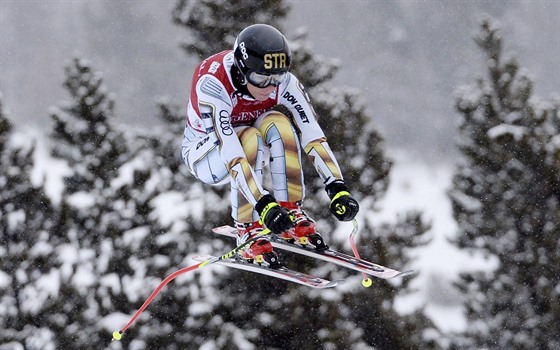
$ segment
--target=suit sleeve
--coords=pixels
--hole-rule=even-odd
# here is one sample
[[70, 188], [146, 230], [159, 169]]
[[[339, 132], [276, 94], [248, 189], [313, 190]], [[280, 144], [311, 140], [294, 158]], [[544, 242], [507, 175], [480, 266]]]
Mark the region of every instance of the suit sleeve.
[[315, 112], [311, 104], [311, 102], [303, 86], [294, 75], [290, 73], [280, 92], [279, 102], [287, 107], [293, 116], [293, 120], [300, 133], [300, 140], [302, 147], [314, 166], [317, 172], [326, 186], [336, 180], [343, 180], [342, 173], [334, 155], [331, 150], [323, 131], [317, 121]]

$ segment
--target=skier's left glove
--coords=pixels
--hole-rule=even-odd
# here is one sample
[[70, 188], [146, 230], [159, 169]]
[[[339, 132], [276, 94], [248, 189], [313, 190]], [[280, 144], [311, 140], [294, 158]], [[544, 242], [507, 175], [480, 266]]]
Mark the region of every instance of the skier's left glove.
[[288, 210], [278, 204], [273, 196], [268, 194], [261, 197], [254, 207], [260, 217], [260, 222], [264, 224], [268, 229], [274, 233], [279, 235], [291, 229], [295, 226], [295, 216]]
[[340, 221], [350, 221], [354, 219], [359, 210], [358, 202], [351, 196], [347, 187], [343, 180], [337, 180], [327, 185], [325, 189], [331, 201], [329, 207], [332, 214]]

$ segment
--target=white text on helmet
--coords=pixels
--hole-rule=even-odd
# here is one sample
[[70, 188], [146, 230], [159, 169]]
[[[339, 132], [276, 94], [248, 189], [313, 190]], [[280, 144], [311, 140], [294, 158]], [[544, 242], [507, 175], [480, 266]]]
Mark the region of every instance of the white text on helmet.
[[243, 59], [248, 59], [248, 55], [245, 47], [245, 43], [243, 42], [242, 41], [239, 45], [242, 55]]

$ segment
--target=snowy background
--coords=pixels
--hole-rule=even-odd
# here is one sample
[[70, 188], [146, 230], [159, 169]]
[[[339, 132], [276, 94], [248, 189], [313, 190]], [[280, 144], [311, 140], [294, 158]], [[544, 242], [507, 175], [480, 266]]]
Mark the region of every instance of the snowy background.
[[[453, 90], [462, 84], [469, 83], [484, 72], [478, 70], [484, 63], [471, 38], [482, 15], [487, 12], [499, 20], [509, 47], [534, 77], [536, 93], [545, 96], [560, 90], [560, 3], [556, 1], [449, 1], [321, 1], [290, 1], [292, 9], [286, 28], [306, 29], [317, 53], [326, 57], [337, 58], [342, 65], [335, 83], [361, 89], [377, 125], [386, 139], [389, 155], [396, 160], [388, 193], [379, 204], [379, 221], [390, 221], [406, 209], [419, 209], [432, 224], [433, 243], [417, 253], [418, 259], [413, 267], [421, 276], [415, 280], [416, 294], [398, 300], [399, 311], [406, 312], [427, 303], [427, 312], [443, 331], [457, 331], [464, 327], [459, 296], [449, 285], [460, 270], [492, 267], [479, 258], [461, 253], [446, 241], [457, 231], [446, 192], [450, 183], [456, 154], [454, 149], [455, 119]], [[135, 2], [134, 11], [125, 19], [133, 24], [139, 19], [147, 19], [148, 26], [119, 28], [109, 2], [99, 1], [0, 1], [0, 82], [4, 106], [14, 118], [21, 139], [42, 138], [40, 129], [49, 125], [48, 108], [66, 97], [62, 88], [63, 66], [77, 50], [103, 72], [106, 85], [116, 93], [117, 113], [122, 122], [134, 128], [149, 127], [156, 122], [148, 117], [155, 115], [154, 97], [166, 95], [181, 100], [185, 99], [194, 61], [177, 48], [182, 32], [171, 23], [170, 14], [174, 1]], [[38, 153], [35, 178], [38, 182], [46, 174], [49, 192], [56, 200], [61, 188], [60, 178], [66, 170], [43, 153]]]
[[[286, 1], [292, 6], [284, 26], [287, 38], [304, 29], [316, 55], [339, 60], [340, 70], [332, 82], [361, 90], [377, 126], [382, 132], [390, 149], [401, 149], [424, 162], [453, 162], [457, 115], [454, 109], [454, 90], [461, 85], [469, 83], [483, 74], [484, 59], [472, 39], [482, 17], [488, 14], [499, 21], [501, 34], [505, 39], [505, 51], [515, 55], [535, 79], [535, 93], [545, 98], [560, 89], [560, 39], [560, 4], [557, 0], [481, 1], [446, 0], [442, 1], [372, 1]], [[20, 128], [51, 125], [47, 109], [67, 96], [61, 85], [64, 78], [63, 66], [78, 52], [103, 73], [106, 86], [117, 95], [116, 116], [131, 127], [148, 127], [156, 123], [154, 97], [167, 96], [181, 101], [185, 100], [192, 71], [198, 60], [185, 54], [179, 47], [185, 32], [171, 22], [171, 14], [175, 0], [110, 2], [93, 0], [51, 1], [1, 0], [0, 5], [0, 85], [5, 105], [19, 121]]]
[[[426, 312], [444, 333], [463, 330], [465, 325], [460, 296], [450, 285], [460, 271], [470, 271], [478, 269], [489, 269], [494, 265], [481, 257], [473, 256], [459, 250], [447, 241], [455, 235], [456, 224], [451, 215], [451, 206], [446, 192], [450, 185], [453, 168], [445, 163], [428, 165], [411, 158], [400, 151], [393, 155], [395, 162], [391, 175], [391, 184], [386, 196], [379, 204], [380, 211], [374, 221], [394, 223], [398, 215], [410, 210], [418, 210], [424, 213], [424, 218], [432, 224], [431, 234], [432, 242], [427, 246], [416, 252], [416, 263], [410, 267], [419, 273], [412, 286], [417, 292], [404, 296], [397, 300], [396, 306], [398, 311], [405, 313], [411, 312], [423, 305], [427, 305]], [[62, 176], [71, 173], [65, 163], [51, 158], [48, 154], [38, 152], [36, 159], [37, 163], [33, 178], [38, 183], [46, 178], [48, 194], [56, 201], [60, 200], [60, 196], [63, 189]], [[185, 206], [172, 200], [158, 201], [157, 206], [161, 222], [170, 222], [185, 215]], [[120, 320], [109, 319], [104, 322], [114, 325], [126, 323], [128, 316], [123, 315]], [[75, 198], [75, 203], [87, 206], [88, 198]], [[20, 140], [22, 145], [26, 143], [28, 132]], [[346, 235], [351, 231], [348, 223], [348, 232], [341, 230], [337, 233]], [[211, 250], [199, 253], [210, 254]], [[359, 235], [357, 241], [359, 246]]]

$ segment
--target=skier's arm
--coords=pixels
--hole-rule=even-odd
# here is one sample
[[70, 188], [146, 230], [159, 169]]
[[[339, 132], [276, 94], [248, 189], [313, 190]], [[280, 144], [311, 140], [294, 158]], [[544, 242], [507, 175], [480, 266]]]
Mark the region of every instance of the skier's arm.
[[316, 116], [308, 96], [304, 88], [297, 78], [290, 73], [280, 92], [279, 102], [287, 107], [290, 111], [293, 117], [293, 121], [299, 131], [302, 147], [314, 166], [325, 185], [329, 184], [336, 180], [343, 180], [342, 173], [334, 155], [331, 150], [324, 134], [316, 119]]
[[359, 210], [358, 202], [352, 197], [343, 179], [341, 170], [323, 132], [316, 119], [316, 116], [308, 96], [303, 86], [294, 76], [290, 74], [284, 87], [281, 92], [280, 99], [280, 103], [284, 104], [290, 111], [293, 117], [295, 123], [300, 133], [301, 142], [306, 154], [312, 162], [323, 182], [328, 195], [331, 200], [329, 207], [332, 213], [338, 220], [347, 221], [354, 219]]

